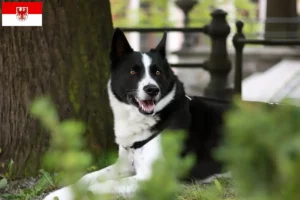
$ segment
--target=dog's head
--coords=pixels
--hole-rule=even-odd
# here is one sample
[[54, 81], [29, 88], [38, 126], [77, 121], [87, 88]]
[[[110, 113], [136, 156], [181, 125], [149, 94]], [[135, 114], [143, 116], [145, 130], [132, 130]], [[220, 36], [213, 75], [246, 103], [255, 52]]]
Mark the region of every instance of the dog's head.
[[147, 115], [153, 114], [161, 109], [172, 100], [175, 92], [174, 81], [175, 83], [175, 76], [168, 63], [166, 56], [166, 44], [167, 34], [165, 33], [157, 46], [148, 52], [137, 52], [132, 49], [123, 32], [117, 28], [113, 35], [110, 54], [111, 64], [111, 88], [114, 94], [121, 102], [132, 105], [138, 109], [140, 113]]

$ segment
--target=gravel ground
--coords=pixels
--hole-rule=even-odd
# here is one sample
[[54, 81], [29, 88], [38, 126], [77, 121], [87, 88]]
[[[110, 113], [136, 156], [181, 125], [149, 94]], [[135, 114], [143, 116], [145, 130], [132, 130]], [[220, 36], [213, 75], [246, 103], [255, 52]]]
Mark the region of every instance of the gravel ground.
[[[10, 181], [6, 187], [2, 189], [0, 189], [0, 194], [19, 194], [21, 190], [28, 188], [31, 188], [35, 186], [40, 178], [41, 177], [29, 177], [31, 178], [19, 179], [21, 180]], [[48, 193], [49, 192], [45, 192], [36, 197], [28, 199], [29, 200], [42, 200]], [[0, 197], [0, 200], [7, 200], [4, 198]]]

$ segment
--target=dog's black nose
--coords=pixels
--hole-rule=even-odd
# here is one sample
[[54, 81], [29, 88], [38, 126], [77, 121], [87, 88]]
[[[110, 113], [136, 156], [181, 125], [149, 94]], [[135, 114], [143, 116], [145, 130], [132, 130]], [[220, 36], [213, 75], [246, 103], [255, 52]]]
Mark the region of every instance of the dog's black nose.
[[158, 87], [154, 85], [148, 85], [143, 88], [143, 89], [148, 95], [152, 97], [156, 96], [159, 92], [160, 91]]

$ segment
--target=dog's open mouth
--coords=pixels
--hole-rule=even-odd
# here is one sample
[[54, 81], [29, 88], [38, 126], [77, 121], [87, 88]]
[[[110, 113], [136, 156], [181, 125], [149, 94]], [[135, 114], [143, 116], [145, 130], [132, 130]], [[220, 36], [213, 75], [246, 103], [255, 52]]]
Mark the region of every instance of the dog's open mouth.
[[155, 108], [156, 102], [154, 99], [141, 100], [133, 96], [131, 96], [130, 99], [131, 99], [131, 103], [137, 107], [138, 107], [139, 111], [144, 114], [153, 114]]
[[140, 100], [136, 99], [137, 102], [140, 109], [145, 112], [149, 114], [150, 114], [154, 112], [155, 105], [155, 101], [153, 100]]

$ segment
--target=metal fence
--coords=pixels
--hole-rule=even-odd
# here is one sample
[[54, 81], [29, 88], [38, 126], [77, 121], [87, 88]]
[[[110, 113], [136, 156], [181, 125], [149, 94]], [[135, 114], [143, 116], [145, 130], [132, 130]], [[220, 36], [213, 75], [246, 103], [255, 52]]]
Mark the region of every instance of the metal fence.
[[237, 31], [233, 38], [233, 43], [235, 50], [235, 64], [234, 85], [234, 89], [235, 93], [240, 94], [242, 94], [242, 80], [243, 60], [243, 50], [245, 46], [245, 45], [249, 44], [250, 45], [255, 45], [276, 46], [291, 46], [300, 45], [300, 40], [292, 39], [246, 39], [246, 38], [243, 32], [244, 23], [241, 21], [237, 21], [236, 24]]
[[[237, 31], [233, 38], [233, 44], [236, 52], [235, 61], [234, 88], [228, 88], [228, 75], [232, 68], [227, 49], [227, 40], [230, 33], [230, 27], [226, 18], [227, 13], [220, 9], [216, 9], [211, 14], [211, 20], [209, 24], [199, 28], [120, 28], [125, 32], [137, 32], [141, 33], [156, 32], [172, 32], [193, 33], [202, 33], [210, 37], [211, 43], [211, 50], [208, 60], [202, 63], [177, 63], [179, 64], [169, 63], [173, 67], [203, 68], [209, 72], [211, 77], [210, 81], [204, 92], [205, 96], [207, 96], [219, 99], [231, 99], [233, 93], [242, 94], [242, 85], [243, 53], [244, 46], [247, 44], [272, 45], [282, 45], [287, 46], [296, 45], [300, 45], [300, 40], [287, 40], [279, 39], [281, 40], [247, 39], [246, 38], [242, 30], [244, 25], [242, 21], [238, 21], [236, 24]], [[185, 35], [186, 40], [189, 35]]]

